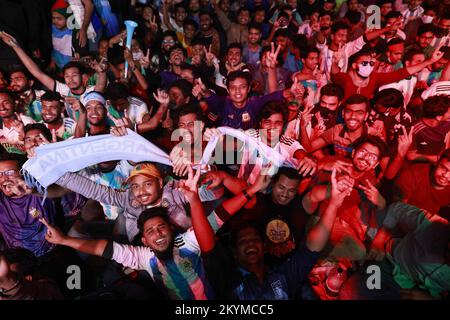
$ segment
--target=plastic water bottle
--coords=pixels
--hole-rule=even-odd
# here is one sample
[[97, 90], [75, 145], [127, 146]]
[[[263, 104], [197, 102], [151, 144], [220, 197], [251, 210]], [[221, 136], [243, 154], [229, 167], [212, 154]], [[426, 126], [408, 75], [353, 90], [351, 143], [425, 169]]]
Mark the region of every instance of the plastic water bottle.
[[335, 267], [330, 271], [328, 275], [325, 283], [326, 289], [328, 294], [332, 296], [338, 296], [339, 294], [340, 289], [346, 280], [346, 274], [344, 270], [340, 267]]

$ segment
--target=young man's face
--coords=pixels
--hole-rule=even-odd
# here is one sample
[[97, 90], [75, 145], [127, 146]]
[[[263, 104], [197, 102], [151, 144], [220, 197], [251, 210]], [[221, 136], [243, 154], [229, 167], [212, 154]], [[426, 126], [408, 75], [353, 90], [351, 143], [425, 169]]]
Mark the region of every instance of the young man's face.
[[375, 146], [370, 143], [365, 143], [360, 147], [353, 151], [352, 155], [353, 159], [353, 165], [356, 170], [360, 172], [366, 172], [373, 169], [377, 166], [379, 162], [380, 150]]
[[387, 55], [391, 63], [394, 64], [398, 63], [402, 59], [404, 52], [404, 44], [397, 44], [388, 47]]
[[307, 57], [306, 59], [302, 59], [302, 63], [303, 62], [305, 67], [310, 70], [314, 70], [318, 67], [319, 63], [319, 54], [316, 52], [310, 52]]
[[289, 45], [289, 39], [287, 37], [279, 35], [276, 39], [276, 43], [277, 47], [279, 44], [280, 48], [280, 52], [281, 50], [282, 52], [286, 51]]
[[254, 45], [258, 44], [261, 38], [261, 33], [258, 29], [250, 28], [248, 34], [248, 40], [250, 44]]
[[231, 101], [235, 103], [242, 103], [246, 101], [249, 93], [250, 89], [249, 85], [246, 79], [242, 78], [237, 78], [233, 81], [230, 81], [228, 85], [228, 90]]
[[374, 105], [374, 109], [380, 114], [384, 115], [386, 117], [395, 117], [401, 110], [401, 108], [388, 108], [378, 103], [375, 103]]
[[175, 39], [171, 36], [165, 36], [162, 42], [162, 49], [166, 52], [168, 52], [169, 51], [171, 47], [175, 45]]
[[86, 105], [87, 121], [88, 119], [89, 124], [94, 125], [98, 125], [104, 120], [106, 115], [106, 111], [105, 106], [98, 101], [89, 101]]
[[412, 56], [410, 61], [406, 61], [405, 64], [407, 67], [410, 66], [414, 66], [419, 64], [425, 61], [425, 55], [421, 53], [420, 54], [416, 54]]
[[148, 177], [143, 175], [137, 175], [132, 177], [130, 181], [130, 189], [133, 195], [139, 203], [143, 206], [151, 205], [157, 202], [161, 197], [162, 184], [162, 180], [160, 181], [156, 178], [152, 177]]
[[205, 46], [201, 44], [196, 44], [192, 46], [192, 55], [195, 56], [200, 56], [200, 57], [202, 60], [205, 56]]
[[114, 100], [110, 100], [111, 103], [115, 110], [116, 110], [119, 112], [124, 112], [126, 108], [128, 108], [130, 104], [127, 98], [119, 98], [121, 99]]
[[238, 65], [241, 61], [242, 54], [240, 49], [238, 48], [230, 48], [227, 53], [227, 61], [230, 65], [234, 67], [234, 66]]
[[274, 183], [271, 198], [274, 203], [278, 205], [288, 205], [295, 197], [297, 193], [299, 184], [301, 179], [291, 179], [283, 175], [280, 175], [279, 179]]
[[194, 83], [194, 79], [193, 70], [189, 69], [182, 69], [180, 75], [181, 78], [185, 80], [186, 80], [192, 84]]
[[10, 83], [11, 91], [19, 93], [22, 93], [30, 89], [32, 85], [32, 81], [29, 80], [23, 72], [12, 72], [10, 76]]
[[66, 18], [62, 15], [59, 13], [55, 11], [53, 11], [52, 14], [52, 23], [57, 29], [61, 30], [66, 28]]
[[427, 48], [431, 43], [434, 38], [434, 34], [431, 32], [426, 32], [416, 38], [418, 46], [423, 49]]
[[435, 183], [438, 187], [443, 188], [448, 187], [450, 184], [450, 161], [447, 159], [441, 159], [443, 160], [439, 161], [437, 165], [433, 175]]
[[153, 9], [150, 7], [145, 7], [142, 12], [142, 16], [146, 21], [150, 21], [153, 16]]
[[346, 44], [348, 39], [348, 30], [346, 29], [341, 29], [336, 32], [336, 33], [331, 35], [331, 39], [334, 44], [339, 47], [340, 46], [342, 46]]
[[442, 58], [436, 62], [434, 64], [433, 62], [431, 69], [434, 71], [442, 71], [445, 67], [447, 64], [449, 60], [444, 58]]
[[382, 17], [384, 17], [390, 12], [393, 10], [393, 6], [392, 3], [386, 3], [382, 5], [380, 9], [380, 13]]
[[182, 7], [177, 7], [175, 14], [175, 20], [176, 22], [181, 23], [186, 19], [187, 15], [187, 14], [186, 10]]
[[160, 254], [164, 253], [172, 247], [174, 237], [172, 228], [170, 224], [161, 217], [155, 217], [147, 220], [144, 224], [143, 232], [141, 240], [144, 245], [151, 248], [156, 254]]
[[297, 7], [297, 0], [287, 0], [287, 4], [293, 9], [296, 9]]
[[260, 123], [260, 129], [261, 136], [266, 138], [268, 143], [272, 142], [277, 143], [281, 134], [282, 134], [284, 123], [284, 119], [282, 114], [280, 113], [275, 113], [270, 116], [270, 117], [266, 119], [262, 119]]
[[41, 115], [44, 122], [47, 123], [53, 123], [61, 119], [61, 103], [58, 101], [53, 101], [43, 100], [42, 103], [42, 111]]
[[199, 0], [190, 0], [189, 3], [189, 10], [194, 13], [199, 11], [200, 9], [200, 4]]
[[108, 49], [109, 49], [109, 45], [107, 40], [102, 40], [99, 42], [99, 46], [98, 51], [100, 57], [107, 57]]
[[248, 10], [242, 10], [239, 14], [237, 18], [238, 23], [241, 25], [247, 25], [249, 23], [250, 19], [250, 14]]
[[247, 227], [240, 230], [237, 236], [236, 242], [235, 255], [236, 260], [239, 265], [245, 268], [255, 264], [262, 263], [264, 259], [264, 249], [263, 240], [257, 230], [251, 227]]
[[356, 104], [350, 104], [345, 106], [344, 111], [344, 119], [346, 127], [349, 132], [353, 132], [360, 129], [362, 127], [368, 116], [366, 103], [358, 103]]
[[437, 26], [442, 29], [445, 30], [449, 31], [450, 29], [450, 19], [446, 19], [442, 18], [443, 19], [440, 19]]
[[12, 99], [9, 95], [4, 93], [0, 93], [0, 118], [7, 118], [13, 116], [14, 110], [15, 110], [14, 105], [14, 103]]
[[202, 31], [208, 31], [210, 30], [212, 25], [212, 21], [209, 15], [208, 15], [205, 14], [200, 16], [200, 27]]
[[328, 15], [324, 15], [319, 18], [319, 23], [321, 31], [322, 30], [326, 30], [330, 28], [331, 26], [331, 16]]
[[196, 137], [196, 134], [199, 135], [203, 129], [204, 125], [202, 121], [201, 123], [200, 132], [195, 132], [195, 123], [198, 119], [197, 120], [197, 115], [194, 113], [191, 113], [180, 116], [178, 123], [178, 128], [182, 130], [183, 130], [183, 134], [184, 142], [188, 143], [192, 145], [195, 141], [194, 139], [201, 139], [201, 135], [200, 137]]
[[332, 96], [322, 95], [320, 98], [320, 103], [319, 101], [320, 107], [325, 108], [332, 111], [338, 110], [337, 109], [339, 105], [339, 100], [337, 96]]
[[220, 7], [224, 12], [228, 12], [230, 9], [230, 5], [231, 5], [229, 0], [223, 0], [221, 1], [220, 2]]
[[350, 0], [348, 4], [348, 9], [349, 11], [353, 11], [353, 12], [358, 10], [359, 1], [357, 0]]
[[176, 49], [171, 51], [169, 61], [172, 65], [179, 66], [185, 61], [185, 57], [183, 51], [180, 49]]
[[18, 165], [16, 161], [0, 161], [0, 190], [5, 196], [9, 197], [14, 195], [12, 188], [16, 183], [17, 178], [20, 178], [19, 169]]
[[415, 9], [422, 4], [423, 0], [410, 0], [409, 3], [409, 8], [411, 9]]
[[189, 97], [185, 97], [181, 90], [180, 89], [176, 87], [173, 87], [169, 89], [169, 100], [171, 104], [178, 108], [188, 103], [189, 101]]
[[36, 129], [28, 131], [25, 135], [24, 142], [25, 151], [28, 153], [44, 143], [44, 141], [41, 136], [42, 135], [43, 135], [41, 130]]
[[256, 12], [255, 11], [254, 20], [255, 22], [259, 23], [263, 23], [265, 19], [265, 12], [264, 10], [260, 10]]
[[64, 75], [64, 79], [67, 86], [72, 90], [76, 90], [80, 89], [83, 85], [82, 80], [82, 75], [79, 69], [75, 67], [71, 68], [69, 68], [65, 70]]
[[196, 28], [192, 25], [187, 23], [183, 29], [185, 38], [189, 39], [193, 39], [195, 35], [196, 31]]

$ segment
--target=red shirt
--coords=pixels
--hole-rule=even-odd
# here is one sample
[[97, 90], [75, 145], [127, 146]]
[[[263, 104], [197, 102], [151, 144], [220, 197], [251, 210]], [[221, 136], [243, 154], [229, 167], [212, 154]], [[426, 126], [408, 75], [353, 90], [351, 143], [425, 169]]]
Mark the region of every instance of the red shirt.
[[431, 184], [432, 179], [430, 170], [431, 166], [430, 164], [413, 164], [404, 168], [399, 174], [395, 182], [396, 193], [400, 196], [402, 201], [409, 204], [428, 211], [435, 214], [439, 211], [441, 207], [446, 206], [450, 204], [450, 186], [440, 190], [434, 188]]
[[339, 73], [331, 75], [331, 80], [335, 83], [341, 86], [344, 90], [344, 101], [352, 95], [356, 94], [360, 94], [370, 99], [372, 98], [375, 90], [379, 87], [390, 83], [397, 82], [409, 76], [410, 76], [406, 68], [402, 68], [397, 71], [388, 73], [377, 73], [375, 72], [370, 75], [368, 86], [364, 87], [358, 87], [354, 84], [352, 79], [348, 73]]

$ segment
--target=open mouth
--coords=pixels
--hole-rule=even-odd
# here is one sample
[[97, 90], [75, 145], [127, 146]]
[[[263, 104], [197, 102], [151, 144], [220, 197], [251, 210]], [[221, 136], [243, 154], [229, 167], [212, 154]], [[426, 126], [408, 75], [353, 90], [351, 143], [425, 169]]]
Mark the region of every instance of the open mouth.
[[166, 244], [166, 239], [164, 238], [159, 238], [161, 239], [158, 239], [154, 242], [159, 246], [161, 246]]
[[352, 127], [353, 127], [357, 126], [358, 122], [353, 120], [352, 120], [348, 122], [348, 125]]
[[249, 256], [256, 255], [258, 252], [259, 251], [255, 248], [247, 248], [244, 252], [245, 255]]

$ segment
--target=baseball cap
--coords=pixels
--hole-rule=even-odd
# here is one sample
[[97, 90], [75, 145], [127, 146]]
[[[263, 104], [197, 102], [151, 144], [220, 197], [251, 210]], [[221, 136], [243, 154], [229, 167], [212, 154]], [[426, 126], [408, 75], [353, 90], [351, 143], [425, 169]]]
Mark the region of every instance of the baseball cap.
[[159, 169], [153, 164], [147, 163], [143, 163], [145, 164], [139, 164], [134, 167], [130, 173], [130, 175], [125, 182], [125, 184], [128, 184], [132, 178], [138, 175], [142, 175], [151, 178], [155, 178], [159, 180], [162, 179], [161, 173]]

